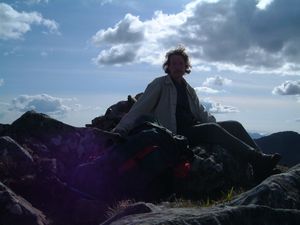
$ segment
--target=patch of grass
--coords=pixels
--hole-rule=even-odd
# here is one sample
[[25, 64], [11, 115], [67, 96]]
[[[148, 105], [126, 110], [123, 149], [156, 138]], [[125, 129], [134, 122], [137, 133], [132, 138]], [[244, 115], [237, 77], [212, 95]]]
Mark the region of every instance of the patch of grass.
[[109, 206], [105, 213], [106, 217], [109, 218], [110, 218], [119, 213], [123, 210], [127, 208], [132, 204], [135, 203], [135, 200], [129, 199], [125, 200], [122, 200], [117, 202], [111, 206]]
[[236, 196], [245, 191], [242, 189], [234, 189], [234, 187], [231, 188], [231, 189], [226, 192], [222, 193], [220, 198], [216, 199], [212, 199], [208, 197], [205, 199], [201, 200], [197, 200], [197, 201], [189, 199], [175, 198], [175, 200], [171, 202], [167, 203], [167, 206], [173, 208], [191, 208], [210, 207], [216, 205], [225, 203], [230, 201]]
[[[174, 200], [169, 202], [164, 202], [156, 203], [154, 204], [163, 205], [172, 208], [194, 208], [211, 207], [216, 205], [225, 203], [231, 201], [236, 195], [240, 194], [245, 191], [242, 189], [235, 189], [233, 186], [231, 189], [226, 192], [222, 193], [220, 198], [216, 199], [212, 199], [208, 197], [206, 199], [202, 200], [195, 200], [180, 198], [174, 198]], [[111, 206], [107, 208], [105, 214], [107, 218], [110, 218], [116, 215], [133, 204], [137, 202], [136, 201], [132, 199], [128, 199], [126, 200], [122, 200], [117, 202]]]

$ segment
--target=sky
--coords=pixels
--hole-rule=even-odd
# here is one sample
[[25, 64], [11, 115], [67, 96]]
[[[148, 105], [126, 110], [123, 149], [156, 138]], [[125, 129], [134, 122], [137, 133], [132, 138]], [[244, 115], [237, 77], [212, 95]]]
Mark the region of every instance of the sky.
[[89, 124], [95, 117], [103, 115], [109, 106], [121, 100], [126, 100], [128, 95], [135, 95], [144, 91], [148, 83], [157, 77], [164, 75], [162, 67], [166, 51], [184, 45], [191, 58], [192, 72], [184, 77], [195, 89], [201, 102], [219, 121], [228, 120], [236, 120], [241, 122], [249, 132], [256, 132], [267, 134], [283, 131], [295, 131], [300, 133], [300, 0], [151, 0], [73, 0], [11, 0], [0, 2], [0, 124], [10, 124], [28, 110], [36, 110], [68, 124], [79, 127]]

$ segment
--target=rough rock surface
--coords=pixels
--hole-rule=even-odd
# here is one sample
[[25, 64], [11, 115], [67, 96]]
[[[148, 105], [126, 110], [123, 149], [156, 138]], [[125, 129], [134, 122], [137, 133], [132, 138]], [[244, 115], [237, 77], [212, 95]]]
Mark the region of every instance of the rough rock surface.
[[10, 189], [0, 182], [0, 225], [10, 224], [37, 225], [47, 225], [48, 223], [46, 219], [44, 214], [39, 210], [33, 207], [28, 201], [12, 192]]
[[32, 172], [34, 166], [32, 157], [31, 156], [26, 149], [25, 149], [17, 143], [11, 138], [7, 136], [3, 136], [1, 137], [0, 138], [0, 160], [1, 164], [0, 166], [1, 170], [0, 174], [5, 175], [1, 173], [6, 173], [7, 176], [14, 177], [18, 177], [29, 173]]
[[[206, 208], [170, 208], [163, 206], [158, 206], [150, 205], [145, 203], [143, 207], [139, 204], [130, 206], [103, 224], [165, 224], [185, 224], [218, 225], [241, 224], [252, 225], [256, 224], [289, 225], [294, 225], [299, 224], [300, 218], [300, 163], [287, 172], [280, 174], [271, 176], [259, 185], [248, 191], [238, 196], [231, 202]], [[135, 208], [145, 208], [142, 210], [134, 210]]]

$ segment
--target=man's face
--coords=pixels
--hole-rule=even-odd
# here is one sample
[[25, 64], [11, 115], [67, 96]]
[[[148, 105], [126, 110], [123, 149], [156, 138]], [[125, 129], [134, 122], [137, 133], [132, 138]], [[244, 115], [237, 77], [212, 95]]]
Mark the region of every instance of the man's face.
[[186, 64], [183, 57], [179, 55], [174, 55], [170, 56], [170, 62], [168, 66], [168, 68], [170, 72], [171, 77], [176, 80], [179, 79], [183, 78], [182, 77], [185, 73], [186, 68]]

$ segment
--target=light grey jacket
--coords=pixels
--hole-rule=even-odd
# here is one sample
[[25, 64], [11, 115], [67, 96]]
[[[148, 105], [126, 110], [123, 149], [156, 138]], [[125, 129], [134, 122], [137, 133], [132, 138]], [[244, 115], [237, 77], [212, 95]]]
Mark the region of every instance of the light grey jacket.
[[[177, 130], [176, 121], [176, 113], [177, 95], [177, 91], [175, 86], [169, 75], [166, 75], [155, 79], [149, 84], [143, 94], [138, 100], [132, 107], [130, 111], [123, 117], [115, 129], [116, 132], [120, 132], [127, 133], [134, 127], [136, 119], [143, 115], [151, 115], [162, 125], [171, 131], [176, 134]], [[216, 122], [215, 118], [205, 110], [205, 108], [201, 105], [194, 89], [184, 80], [186, 84], [187, 90], [187, 94], [190, 107], [191, 111], [194, 116], [200, 123], [211, 122]]]

